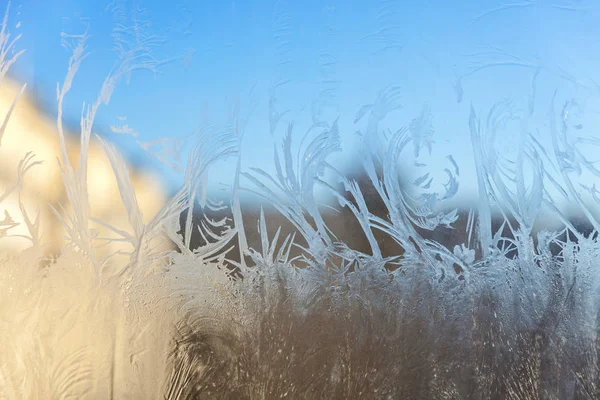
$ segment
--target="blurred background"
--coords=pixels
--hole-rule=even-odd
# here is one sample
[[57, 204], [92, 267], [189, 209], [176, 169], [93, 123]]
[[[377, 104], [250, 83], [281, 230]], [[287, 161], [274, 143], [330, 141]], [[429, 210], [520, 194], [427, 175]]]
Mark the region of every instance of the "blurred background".
[[[25, 186], [32, 208], [42, 204], [42, 219], [52, 219], [45, 202], [55, 205], [65, 201], [56, 160], [57, 83], [62, 86], [77, 39], [86, 38], [85, 56], [64, 102], [63, 117], [69, 132], [69, 147], [75, 161], [82, 110], [97, 99], [105, 77], [116, 70], [120, 60], [131, 51], [142, 56], [135, 70], [122, 74], [109, 102], [100, 106], [92, 132], [115, 143], [128, 160], [144, 214], [149, 217], [182, 183], [194, 133], [216, 126], [227, 127], [237, 120], [242, 170], [257, 167], [273, 175], [273, 147], [281, 146], [289, 126], [293, 122], [293, 146], [300, 146], [303, 135], [316, 121], [338, 122], [342, 150], [329, 157], [332, 165], [344, 174], [362, 179], [360, 164], [369, 120], [357, 118], [364, 106], [371, 105], [384, 88], [394, 85], [401, 87], [401, 106], [379, 125], [393, 133], [405, 125], [411, 134], [422, 134], [422, 149], [399, 159], [405, 183], [415, 182], [426, 170], [433, 183], [424, 191], [442, 196], [448, 185], [447, 169], [456, 171], [459, 187], [455, 196], [436, 203], [437, 208], [466, 210], [478, 202], [477, 180], [468, 121], [472, 111], [483, 121], [496, 101], [507, 99], [516, 113], [527, 114], [526, 123], [508, 121], [495, 139], [497, 148], [509, 159], [515, 159], [520, 135], [531, 134], [549, 149], [553, 146], [548, 130], [548, 109], [569, 110], [563, 124], [578, 135], [590, 134], [600, 117], [598, 65], [600, 30], [597, 24], [600, 8], [593, 0], [533, 0], [508, 5], [494, 0], [456, 2], [451, 6], [440, 0], [407, 3], [403, 1], [337, 1], [233, 0], [214, 2], [138, 0], [106, 1], [56, 0], [51, 2], [25, 0], [8, 3], [7, 26], [16, 42], [11, 52], [23, 51], [0, 88], [0, 115], [5, 115], [22, 84], [28, 84], [9, 123], [0, 148], [2, 162], [12, 166], [29, 150], [45, 164], [31, 173]], [[96, 143], [91, 148], [90, 189], [94, 216], [110, 219], [117, 226], [125, 224], [116, 186], [106, 158]], [[229, 158], [216, 164], [205, 178], [206, 190], [213, 198], [229, 200], [237, 162]], [[578, 208], [550, 186], [546, 190], [567, 213]], [[579, 170], [582, 186], [593, 187], [595, 174]], [[336, 205], [326, 191], [316, 187], [318, 197], [325, 206]], [[257, 199], [248, 191], [243, 201], [258, 213]], [[17, 172], [7, 167], [0, 172], [7, 185]], [[593, 150], [574, 142], [582, 155]], [[61, 236], [53, 228], [48, 228], [50, 236]], [[583, 199], [593, 201], [592, 190]]]

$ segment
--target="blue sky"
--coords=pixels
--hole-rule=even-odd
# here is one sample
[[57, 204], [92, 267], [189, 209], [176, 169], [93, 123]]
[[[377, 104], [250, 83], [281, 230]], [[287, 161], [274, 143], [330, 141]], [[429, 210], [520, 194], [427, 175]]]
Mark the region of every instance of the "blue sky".
[[[449, 167], [447, 155], [452, 155], [460, 167], [460, 198], [474, 198], [476, 191], [474, 167], [468, 128], [469, 107], [484, 115], [495, 102], [509, 97], [522, 109], [527, 109], [536, 68], [541, 68], [536, 81], [535, 111], [524, 129], [521, 125], [497, 144], [509, 153], [515, 149], [519, 132], [525, 129], [538, 133], [541, 141], [550, 144], [546, 117], [553, 93], [557, 92], [556, 105], [575, 97], [585, 106], [585, 124], [598, 122], [599, 47], [598, 7], [593, 1], [535, 0], [508, 4], [491, 0], [457, 1], [433, 0], [413, 2], [398, 0], [367, 1], [341, 0], [276, 1], [272, 0], [174, 1], [145, 0], [147, 19], [152, 25], [149, 30], [165, 40], [155, 52], [157, 58], [173, 60], [162, 67], [157, 77], [145, 71], [133, 74], [129, 83], [121, 82], [108, 105], [99, 110], [95, 131], [112, 139], [133, 159], [158, 169], [174, 189], [183, 177], [162, 166], [142, 151], [133, 138], [111, 134], [109, 126], [121, 123], [117, 117], [127, 117], [126, 123], [138, 132], [140, 141], [184, 135], [196, 128], [206, 115], [219, 120], [237, 97], [240, 101], [242, 116], [254, 106], [243, 145], [244, 166], [260, 166], [271, 172], [273, 139], [268, 128], [268, 92], [280, 74], [291, 81], [276, 91], [280, 107], [292, 110], [282, 121], [274, 140], [278, 140], [289, 121], [294, 120], [299, 133], [308, 126], [310, 105], [322, 90], [330, 89], [334, 96], [323, 114], [330, 121], [339, 116], [344, 152], [332, 160], [341, 168], [353, 168], [361, 148], [356, 132], [366, 126], [352, 122], [361, 105], [372, 103], [379, 91], [390, 83], [402, 87], [402, 108], [384, 122], [392, 131], [410, 123], [428, 102], [432, 110], [435, 131], [432, 157], [423, 159], [435, 176], [444, 177], [443, 169]], [[48, 109], [54, 111], [56, 84], [64, 79], [69, 53], [60, 45], [60, 32], [82, 33], [82, 18], [87, 18], [90, 36], [87, 48], [93, 53], [84, 62], [65, 105], [66, 116], [77, 122], [83, 101], [92, 102], [115, 59], [110, 35], [115, 23], [105, 1], [55, 0], [48, 2], [25, 0], [12, 3], [11, 19], [13, 30], [24, 35], [19, 45], [28, 51], [16, 67], [17, 77], [29, 82]], [[232, 168], [223, 163], [211, 175], [212, 188], [230, 180]], [[416, 175], [409, 152], [405, 161], [407, 174]], [[457, 77], [461, 77], [462, 101], [457, 102]], [[126, 8], [138, 2], [124, 1]]]

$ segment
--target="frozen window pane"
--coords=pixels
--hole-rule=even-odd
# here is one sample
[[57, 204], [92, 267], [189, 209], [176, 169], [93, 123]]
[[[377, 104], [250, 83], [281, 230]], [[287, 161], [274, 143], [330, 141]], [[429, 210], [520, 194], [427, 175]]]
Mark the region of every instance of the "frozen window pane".
[[600, 6], [587, 0], [446, 2], [362, 1], [236, 1], [218, 2], [117, 0], [104, 4], [75, 0], [6, 6], [0, 34], [0, 398], [265, 399], [600, 399], [598, 231], [600, 227], [598, 165], [600, 99], [597, 73]]

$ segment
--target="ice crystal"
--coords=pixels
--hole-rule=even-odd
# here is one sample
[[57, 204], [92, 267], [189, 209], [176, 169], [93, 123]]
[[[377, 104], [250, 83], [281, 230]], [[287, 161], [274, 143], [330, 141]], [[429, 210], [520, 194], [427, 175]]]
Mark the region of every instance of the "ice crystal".
[[[340, 86], [334, 78], [338, 58], [327, 50], [319, 54], [321, 85], [305, 129], [280, 102], [283, 88], [292, 84], [289, 76], [293, 30], [285, 2], [278, 2], [273, 18], [277, 76], [268, 91], [268, 130], [273, 144], [272, 171], [241, 163], [247, 120], [237, 104], [224, 121], [205, 121], [193, 135], [137, 142], [160, 161], [184, 174], [184, 183], [154, 216], [144, 216], [126, 159], [110, 141], [92, 134], [98, 110], [109, 103], [119, 83], [141, 69], [155, 73], [164, 63], [153, 52], [164, 40], [151, 32], [141, 5], [118, 1], [106, 9], [114, 14], [113, 42], [117, 60], [103, 82], [96, 100], [82, 109], [78, 163], [70, 158], [62, 108], [87, 57], [88, 32], [62, 35], [63, 46], [71, 51], [66, 78], [57, 87], [57, 132], [61, 157], [58, 162], [66, 196], [53, 211], [68, 238], [54, 259], [47, 258], [39, 216], [33, 216], [19, 196], [24, 180], [42, 163], [29, 151], [19, 161], [14, 180], [0, 197], [0, 204], [16, 193], [20, 217], [5, 211], [0, 224], [0, 241], [23, 224], [30, 246], [24, 252], [0, 252], [0, 398], [70, 398], [393, 399], [600, 398], [598, 349], [599, 279], [597, 260], [599, 255], [597, 205], [600, 193], [583, 175], [600, 176], [589, 150], [600, 144], [582, 121], [586, 108], [575, 98], [560, 105], [555, 93], [549, 100], [543, 126], [551, 146], [543, 144], [530, 119], [539, 112], [540, 80], [561, 70], [496, 49], [492, 54], [506, 58], [473, 64], [453, 83], [458, 104], [468, 97], [467, 80], [487, 69], [512, 65], [533, 71], [525, 109], [512, 99], [472, 106], [463, 127], [471, 135], [478, 200], [475, 207], [456, 206], [463, 161], [439, 149], [437, 109], [428, 101], [409, 118], [394, 118], [409, 102], [398, 85], [386, 86], [351, 113], [328, 118]], [[90, 196], [89, 160], [91, 142], [101, 145], [112, 170], [129, 227], [121, 228], [93, 214]], [[379, 28], [362, 39], [377, 43], [377, 54], [398, 51], [402, 46], [400, 1], [380, 0], [375, 10]], [[361, 133], [357, 171], [348, 174], [330, 161], [343, 147], [342, 132], [352, 122]], [[224, 161], [235, 163], [234, 177], [226, 199], [215, 198], [206, 190], [212, 169]], [[0, 82], [22, 51], [8, 55], [17, 42], [8, 33], [9, 7], [0, 29]], [[503, 5], [478, 13], [470, 22], [474, 26], [505, 12], [538, 8], [536, 0]], [[0, 130], [1, 140], [25, 86], [7, 108]], [[583, 219], [574, 218], [561, 209], [557, 196], [577, 206]], [[540, 221], [545, 210], [561, 223], [557, 229]], [[578, 11], [570, 1], [548, 5], [550, 9]], [[120, 243], [120, 250], [110, 255], [99, 250], [107, 243]], [[125, 123], [111, 128], [115, 133], [139, 133]], [[334, 200], [325, 208], [316, 193], [322, 189]], [[244, 193], [257, 197], [259, 206], [245, 202]], [[516, 140], [505, 146], [510, 130], [517, 130]], [[179, 150], [190, 144], [187, 164]], [[407, 177], [406, 165], [414, 166], [418, 173]], [[99, 228], [112, 233], [110, 237], [99, 237]]]

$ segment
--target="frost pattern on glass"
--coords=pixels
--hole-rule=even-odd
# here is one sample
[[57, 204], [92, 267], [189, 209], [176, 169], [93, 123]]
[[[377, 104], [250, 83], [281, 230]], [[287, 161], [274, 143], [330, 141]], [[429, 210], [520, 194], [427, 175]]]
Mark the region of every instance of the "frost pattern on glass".
[[[276, 74], [268, 93], [268, 128], [273, 146], [272, 172], [242, 163], [242, 146], [248, 117], [237, 102], [223, 121], [207, 118], [192, 135], [136, 142], [159, 161], [185, 175], [184, 183], [154, 216], [144, 216], [127, 162], [114, 145], [92, 133], [98, 109], [108, 104], [118, 84], [140, 69], [156, 73], [163, 62], [153, 52], [162, 39], [152, 33], [137, 2], [130, 11], [125, 2], [114, 2], [109, 9], [115, 17], [114, 44], [118, 59], [94, 102], [82, 108], [78, 162], [70, 159], [62, 107], [87, 56], [88, 33], [62, 34], [63, 46], [71, 52], [66, 77], [57, 87], [59, 163], [67, 201], [52, 210], [62, 225], [67, 240], [55, 257], [49, 259], [39, 217], [31, 214], [19, 196], [25, 178], [42, 165], [32, 152], [24, 154], [0, 202], [17, 193], [19, 218], [5, 210], [0, 225], [0, 240], [20, 236], [32, 243], [25, 251], [0, 253], [0, 398], [290, 399], [559, 399], [600, 398], [598, 349], [600, 275], [597, 270], [600, 192], [585, 176], [600, 176], [592, 151], [600, 142], [586, 126], [584, 104], [575, 98], [559, 105], [554, 95], [546, 100], [545, 133], [528, 126], [532, 115], [539, 112], [539, 82], [543, 74], [554, 74], [572, 82], [569, 72], [499, 50], [465, 56], [473, 61], [450, 82], [457, 104], [466, 101], [468, 79], [484, 70], [511, 65], [530, 71], [526, 103], [503, 99], [487, 106], [472, 104], [465, 125], [473, 150], [478, 201], [475, 207], [456, 207], [463, 162], [439, 146], [435, 108], [429, 101], [418, 105], [412, 118], [400, 123], [391, 117], [408, 102], [400, 86], [387, 85], [352, 114], [326, 119], [341, 99], [335, 70], [338, 60], [334, 50], [318, 50], [318, 99], [311, 105], [309, 129], [299, 128], [278, 101], [290, 79], [292, 24], [285, 2], [278, 2], [273, 14]], [[129, 227], [122, 228], [93, 215], [90, 204], [89, 148], [92, 144], [101, 146], [112, 169]], [[376, 54], [402, 49], [401, 1], [380, 0], [374, 13], [380, 29], [361, 39], [376, 43]], [[356, 130], [361, 152], [354, 175], [342, 171], [329, 161], [343, 148], [342, 129], [350, 124]], [[224, 161], [235, 163], [234, 179], [226, 200], [211, 196], [206, 187], [213, 167]], [[0, 83], [21, 53], [8, 30], [9, 7], [0, 30]], [[470, 24], [478, 24], [505, 11], [538, 7], [538, 1], [500, 5], [475, 15]], [[0, 121], [0, 140], [11, 121], [11, 115], [25, 90], [24, 85]], [[111, 129], [116, 133], [140, 136], [123, 115]], [[577, 206], [585, 221], [574, 219], [559, 206], [558, 196]], [[577, 2], [557, 2], [546, 7], [578, 13]], [[561, 227], [540, 222], [542, 209], [550, 213]], [[326, 192], [335, 205], [323, 206], [316, 190]], [[260, 199], [257, 206], [245, 203], [246, 193]], [[12, 235], [12, 230], [24, 224], [27, 235]], [[120, 246], [114, 253], [102, 251], [110, 243]], [[407, 178], [406, 164], [416, 172]], [[181, 150], [190, 147], [186, 162]]]

